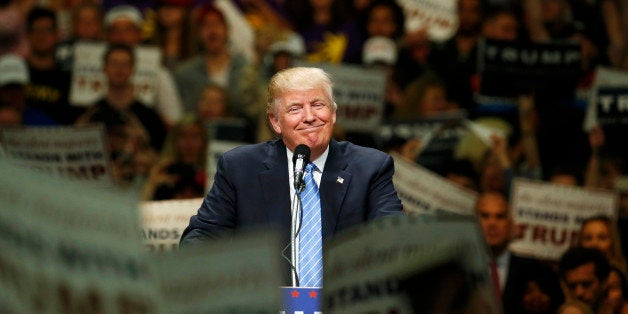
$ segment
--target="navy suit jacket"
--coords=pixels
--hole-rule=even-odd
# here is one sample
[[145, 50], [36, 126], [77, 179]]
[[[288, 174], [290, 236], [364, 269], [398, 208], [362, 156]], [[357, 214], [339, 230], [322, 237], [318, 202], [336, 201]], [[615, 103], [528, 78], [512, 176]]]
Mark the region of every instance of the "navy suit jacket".
[[[223, 154], [219, 160], [213, 186], [205, 198], [197, 214], [193, 216], [181, 239], [181, 246], [214, 238], [230, 237], [233, 233], [250, 228], [276, 226], [286, 244], [290, 243], [291, 208], [290, 187], [286, 147], [280, 139], [256, 144], [241, 146]], [[381, 216], [400, 213], [402, 206], [393, 185], [392, 178], [394, 167], [392, 158], [379, 150], [358, 146], [348, 142], [339, 142], [332, 140], [329, 146], [329, 153], [324, 167], [319, 190], [321, 201], [323, 242], [343, 230]]]

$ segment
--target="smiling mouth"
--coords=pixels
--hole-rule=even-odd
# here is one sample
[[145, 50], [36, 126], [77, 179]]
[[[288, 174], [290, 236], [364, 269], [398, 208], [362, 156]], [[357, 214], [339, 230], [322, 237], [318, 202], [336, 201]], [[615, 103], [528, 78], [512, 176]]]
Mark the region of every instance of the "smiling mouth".
[[325, 125], [323, 124], [319, 125], [310, 125], [306, 127], [299, 128], [298, 130], [301, 131], [311, 131], [316, 130], [323, 127]]

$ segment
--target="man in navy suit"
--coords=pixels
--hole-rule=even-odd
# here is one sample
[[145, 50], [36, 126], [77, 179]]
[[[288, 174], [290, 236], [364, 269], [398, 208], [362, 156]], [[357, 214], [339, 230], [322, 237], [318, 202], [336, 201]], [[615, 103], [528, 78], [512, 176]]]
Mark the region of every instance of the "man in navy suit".
[[219, 159], [213, 186], [204, 200], [197, 214], [191, 218], [190, 223], [182, 235], [181, 245], [184, 246], [214, 238], [225, 238], [245, 229], [271, 226], [275, 225], [287, 245], [290, 241], [291, 202], [295, 195], [292, 158], [297, 145], [304, 144], [312, 150], [310, 159], [317, 167], [314, 177], [319, 187], [320, 198], [322, 238], [323, 242], [340, 231], [378, 217], [401, 212], [402, 206], [392, 183], [394, 168], [392, 157], [378, 150], [359, 146], [346, 142], [338, 142], [332, 139], [332, 132], [336, 119], [336, 104], [333, 98], [331, 77], [321, 69], [300, 67], [285, 70], [274, 75], [270, 82], [267, 112], [273, 129], [282, 139], [239, 147], [226, 153]]
[[[557, 274], [543, 264], [538, 260], [513, 254], [509, 251], [509, 245], [515, 234], [515, 224], [512, 217], [508, 201], [505, 195], [500, 192], [487, 191], [480, 194], [476, 202], [476, 216], [480, 225], [483, 236], [488, 247], [491, 261], [491, 273], [497, 298], [502, 308], [504, 314], [519, 313], [525, 305], [523, 301], [523, 296], [530, 282], [536, 280], [530, 274], [548, 274], [544, 281], [549, 285], [540, 288], [559, 287], [552, 290], [553, 295], [549, 295], [551, 306], [557, 307], [564, 299]], [[547, 289], [542, 293], [548, 293]]]

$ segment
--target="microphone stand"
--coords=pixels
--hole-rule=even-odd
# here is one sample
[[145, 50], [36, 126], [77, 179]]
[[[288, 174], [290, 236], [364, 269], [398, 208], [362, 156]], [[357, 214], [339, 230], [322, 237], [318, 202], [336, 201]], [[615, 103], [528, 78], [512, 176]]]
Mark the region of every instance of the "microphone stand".
[[300, 195], [304, 188], [304, 183], [302, 182], [295, 191], [295, 195], [291, 210], [292, 215], [290, 240], [291, 240], [291, 260], [292, 273], [291, 271], [292, 279], [292, 283], [293, 287], [299, 287], [299, 279], [297, 273], [297, 264], [298, 258], [296, 241], [300, 228], [302, 211], [301, 200]]

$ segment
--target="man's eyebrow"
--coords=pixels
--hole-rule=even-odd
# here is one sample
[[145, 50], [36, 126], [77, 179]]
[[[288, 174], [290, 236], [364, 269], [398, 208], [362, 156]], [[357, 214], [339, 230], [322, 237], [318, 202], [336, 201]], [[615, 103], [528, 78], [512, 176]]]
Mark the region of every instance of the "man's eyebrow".
[[312, 103], [318, 102], [322, 102], [326, 104], [327, 104], [327, 102], [325, 98], [322, 98], [318, 97], [313, 99], [309, 102]]

